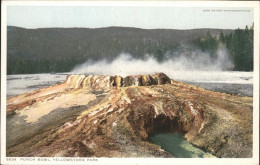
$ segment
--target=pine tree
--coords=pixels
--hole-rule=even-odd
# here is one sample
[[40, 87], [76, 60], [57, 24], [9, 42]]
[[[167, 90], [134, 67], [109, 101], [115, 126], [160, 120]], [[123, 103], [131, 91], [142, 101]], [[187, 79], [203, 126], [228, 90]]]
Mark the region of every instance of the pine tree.
[[234, 70], [245, 71], [252, 71], [253, 69], [253, 24], [249, 29], [247, 25], [244, 30], [242, 29], [236, 29], [234, 33], [235, 34], [231, 34], [225, 37], [227, 47], [230, 52], [232, 58], [235, 66]]
[[219, 40], [223, 43], [227, 42], [225, 40], [225, 38], [223, 32], [221, 31], [219, 38]]

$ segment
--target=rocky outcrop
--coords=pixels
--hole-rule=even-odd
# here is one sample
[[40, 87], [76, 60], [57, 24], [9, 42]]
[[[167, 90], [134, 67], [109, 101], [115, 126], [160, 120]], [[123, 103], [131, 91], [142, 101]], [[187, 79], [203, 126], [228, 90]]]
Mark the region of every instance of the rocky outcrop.
[[170, 78], [166, 75], [163, 73], [155, 73], [157, 74], [147, 75], [134, 75], [125, 77], [117, 76], [104, 76], [84, 75], [68, 75], [66, 79], [66, 83], [70, 89], [71, 88], [77, 89], [82, 88], [103, 89], [108, 89], [114, 87], [118, 87], [139, 86], [144, 86], [155, 85], [170, 84], [171, 82]]
[[79, 156], [86, 157], [90, 156], [99, 157], [172, 157], [169, 153], [163, 150], [159, 146], [149, 143], [149, 134], [167, 132], [181, 132], [189, 142], [206, 150], [218, 157], [252, 157], [252, 98], [215, 92], [207, 90], [169, 79], [165, 74], [159, 73], [152, 75], [142, 75], [122, 77], [116, 76], [70, 75], [63, 84], [57, 85], [7, 99], [7, 105], [8, 112], [7, 121], [7, 156]]

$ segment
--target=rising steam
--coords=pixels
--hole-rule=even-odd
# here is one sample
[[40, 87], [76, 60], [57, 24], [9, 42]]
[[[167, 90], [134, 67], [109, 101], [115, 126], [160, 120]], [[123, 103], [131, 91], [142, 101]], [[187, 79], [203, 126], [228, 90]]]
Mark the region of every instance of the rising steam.
[[233, 64], [228, 55], [225, 46], [220, 45], [217, 51], [217, 56], [214, 58], [210, 57], [210, 55], [199, 50], [194, 51], [186, 51], [175, 53], [175, 55], [167, 54], [166, 53], [164, 62], [158, 62], [154, 57], [150, 55], [146, 55], [145, 60], [137, 59], [133, 58], [130, 54], [124, 53], [120, 54], [116, 59], [109, 63], [105, 58], [104, 60], [96, 61], [89, 60], [82, 64], [75, 66], [71, 72], [74, 73], [80, 74], [87, 73], [85, 74], [108, 75], [119, 75], [124, 76], [128, 75], [145, 74], [149, 74], [157, 72], [162, 72], [168, 75], [175, 71], [217, 71], [230, 70], [233, 68]]

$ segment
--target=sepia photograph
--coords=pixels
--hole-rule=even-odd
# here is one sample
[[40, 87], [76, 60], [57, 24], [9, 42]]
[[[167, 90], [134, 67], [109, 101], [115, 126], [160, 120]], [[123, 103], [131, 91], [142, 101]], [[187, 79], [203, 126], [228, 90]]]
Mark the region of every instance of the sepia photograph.
[[143, 164], [174, 163], [183, 164], [187, 163], [222, 164], [259, 164], [259, 2], [188, 2], [115, 2], [59, 2], [25, 2], [3, 1], [1, 28], [2, 39], [1, 50], [1, 164], [44, 164], [48, 163], [77, 164]]

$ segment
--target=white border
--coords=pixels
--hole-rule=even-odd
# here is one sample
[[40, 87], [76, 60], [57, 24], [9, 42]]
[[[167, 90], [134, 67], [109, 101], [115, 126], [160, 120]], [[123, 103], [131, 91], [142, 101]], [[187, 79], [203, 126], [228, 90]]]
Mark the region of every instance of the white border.
[[259, 109], [260, 111], [259, 106], [259, 56], [260, 52], [259, 47], [260, 44], [259, 39], [260, 35], [259, 34], [260, 27], [259, 26], [259, 16], [260, 2], [258, 2], [258, 8], [255, 8], [254, 13], [254, 56], [254, 73], [253, 77], [254, 81], [253, 90], [254, 88], [253, 95], [253, 138], [253, 158], [254, 158], [258, 159], [258, 163], [259, 165]]
[[176, 7], [251, 7], [257, 9], [259, 8], [259, 2], [251, 1], [244, 2], [236, 1], [223, 2], [217, 1], [164, 1], [73, 1], [67, 0], [69, 1], [3, 1], [2, 3], [6, 8], [6, 5], [10, 6], [15, 5], [15, 6], [19, 5], [24, 6], [143, 6], [147, 7], [151, 6], [156, 7], [164, 6], [165, 7], [169, 6]]
[[[2, 1], [1, 7], [2, 11], [1, 16], [1, 52], [1, 164], [72, 164], [126, 164], [124, 165], [133, 164], [174, 164], [197, 164], [206, 165], [210, 164], [212, 165], [219, 164], [254, 165], [259, 164], [259, 93], [259, 6], [260, 2], [252, 1], [245, 2], [237, 1], [224, 2], [216, 1], [190, 1], [192, 2], [185, 1], [183, 2], [177, 1], [109, 1], [47, 1]], [[205, 158], [191, 158], [187, 159], [179, 158], [97, 158], [97, 162], [93, 159], [84, 158], [85, 162], [63, 161], [54, 161], [53, 158], [46, 158], [46, 160], [52, 160], [52, 161], [22, 161], [21, 158], [15, 158], [20, 161], [6, 161], [6, 98], [6, 53], [7, 55], [6, 46], [6, 39], [7, 29], [6, 18], [7, 14], [6, 12], [7, 6], [13, 6], [11, 5], [32, 6], [152, 6], [157, 7], [161, 6], [184, 7], [250, 7], [254, 8], [254, 82], [253, 104], [254, 108], [253, 115], [254, 129], [253, 140], [254, 138], [253, 148], [253, 158], [240, 159], [234, 158], [215, 158], [211, 159]]]
[[6, 150], [6, 66], [7, 44], [7, 33], [6, 16], [6, 7], [2, 2], [1, 11], [1, 164], [3, 163], [4, 165], [4, 160], [6, 156], [5, 152]]

